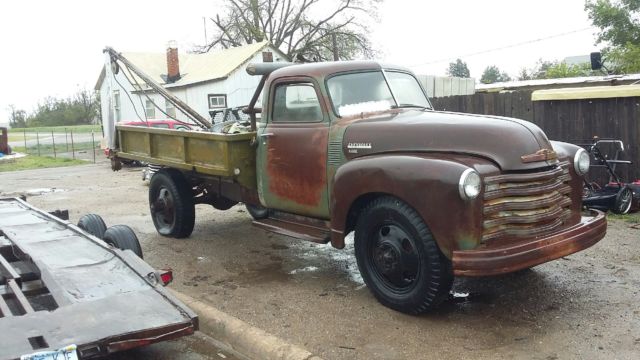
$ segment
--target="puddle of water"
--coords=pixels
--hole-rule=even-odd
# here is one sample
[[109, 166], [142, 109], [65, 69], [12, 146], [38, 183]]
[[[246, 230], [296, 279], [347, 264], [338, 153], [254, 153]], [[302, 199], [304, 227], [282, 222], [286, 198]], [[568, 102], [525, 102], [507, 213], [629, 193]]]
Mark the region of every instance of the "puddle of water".
[[354, 252], [354, 234], [352, 231], [345, 239], [345, 249], [334, 249], [330, 244], [324, 245], [314, 245], [313, 247], [309, 247], [308, 243], [297, 243], [293, 246], [302, 250], [301, 258], [309, 260], [320, 258], [327, 259], [332, 262], [338, 264], [340, 268], [345, 270], [350, 280], [358, 285], [364, 285], [364, 282], [359, 272]]
[[49, 193], [62, 192], [66, 191], [64, 189], [52, 188], [38, 188], [34, 189], [30, 189], [25, 191], [25, 195], [30, 196], [35, 196], [44, 194]]
[[312, 266], [308, 266], [300, 269], [295, 269], [289, 272], [289, 274], [293, 275], [298, 273], [309, 272], [314, 272], [318, 270], [318, 267]]

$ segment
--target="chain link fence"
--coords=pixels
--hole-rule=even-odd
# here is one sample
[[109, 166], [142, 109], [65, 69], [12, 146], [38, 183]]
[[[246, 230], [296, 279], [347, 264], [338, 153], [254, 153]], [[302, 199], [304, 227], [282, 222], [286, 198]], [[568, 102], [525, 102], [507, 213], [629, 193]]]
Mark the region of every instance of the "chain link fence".
[[89, 132], [83, 131], [75, 131], [71, 128], [66, 128], [49, 131], [39, 131], [16, 129], [12, 130], [11, 143], [14, 151], [19, 152], [26, 153], [30, 155], [67, 158], [76, 159], [94, 162], [103, 160], [104, 154], [100, 146], [102, 139], [102, 133], [93, 131]]

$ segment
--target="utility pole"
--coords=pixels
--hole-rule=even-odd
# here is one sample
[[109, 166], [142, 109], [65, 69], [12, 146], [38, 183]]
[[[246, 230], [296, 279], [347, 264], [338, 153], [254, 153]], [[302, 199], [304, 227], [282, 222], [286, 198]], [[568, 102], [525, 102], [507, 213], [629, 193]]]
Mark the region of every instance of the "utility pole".
[[204, 45], [206, 46], [208, 43], [207, 31], [206, 24], [206, 17], [203, 17], [204, 34], [205, 41]]
[[332, 36], [332, 40], [333, 56], [333, 60], [335, 61], [339, 61], [339, 57], [337, 45], [337, 37], [335, 33], [333, 33]]

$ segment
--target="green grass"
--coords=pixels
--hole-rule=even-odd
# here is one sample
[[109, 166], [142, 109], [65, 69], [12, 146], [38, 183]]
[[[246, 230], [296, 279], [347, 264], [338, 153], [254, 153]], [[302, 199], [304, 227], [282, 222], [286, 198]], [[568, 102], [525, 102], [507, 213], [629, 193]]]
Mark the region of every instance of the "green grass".
[[611, 212], [607, 212], [607, 219], [610, 220], [619, 220], [623, 221], [627, 223], [635, 224], [640, 223], [640, 212], [638, 212], [622, 215], [615, 214]]
[[[8, 137], [8, 141], [10, 142], [19, 141], [23, 141], [25, 140], [25, 136], [22, 132], [18, 133], [13, 132], [9, 132]], [[26, 134], [26, 140], [36, 139], [36, 134], [27, 133], [29, 134]]]
[[87, 164], [86, 161], [63, 158], [42, 157], [34, 156], [26, 156], [18, 159], [10, 160], [0, 161], [0, 172], [7, 172], [12, 171], [33, 169], [42, 168], [63, 167]]
[[[33, 146], [29, 146], [25, 151], [25, 146], [17, 146], [13, 148], [13, 151], [17, 152], [33, 154], [38, 154], [38, 149], [36, 145]], [[91, 150], [93, 146], [92, 142], [83, 142], [79, 143], [74, 143], [73, 148], [75, 152], [80, 151]], [[54, 153], [52, 144], [40, 144], [40, 154], [52, 154]], [[71, 152], [72, 148], [70, 142], [68, 145], [68, 152], [67, 149], [67, 145], [63, 144], [56, 144], [55, 149], [57, 153], [62, 153]], [[97, 149], [100, 147], [98, 142], [95, 144]]]
[[102, 131], [101, 125], [77, 125], [73, 126], [63, 126], [41, 127], [35, 127], [23, 128], [9, 129], [9, 133], [18, 134], [22, 134], [25, 132], [28, 134], [38, 132], [45, 132], [64, 133], [66, 128], [67, 132], [73, 131], [75, 133], [89, 133], [93, 131], [97, 133], [101, 133]]

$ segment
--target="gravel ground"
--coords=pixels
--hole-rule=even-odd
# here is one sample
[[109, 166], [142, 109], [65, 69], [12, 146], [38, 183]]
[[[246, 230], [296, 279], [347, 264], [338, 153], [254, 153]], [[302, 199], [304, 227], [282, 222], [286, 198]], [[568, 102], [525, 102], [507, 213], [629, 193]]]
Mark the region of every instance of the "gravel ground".
[[611, 220], [607, 237], [594, 246], [580, 253], [518, 273], [500, 277], [456, 280], [451, 298], [437, 311], [417, 317], [401, 314], [379, 305], [359, 278], [351, 245], [344, 250], [303, 242], [253, 228], [249, 216], [240, 205], [222, 213], [206, 205], [197, 205], [195, 230], [191, 238], [180, 240], [164, 238], [156, 233], [148, 214], [147, 187], [141, 180], [140, 168], [126, 169], [114, 174], [105, 163], [70, 168], [34, 170], [2, 174], [0, 193], [18, 195], [26, 192], [29, 202], [45, 210], [69, 209], [72, 223], [84, 214], [94, 212], [102, 215], [108, 225], [127, 224], [133, 227], [141, 240], [146, 261], [156, 267], [173, 267], [175, 276], [172, 288], [205, 302], [266, 331], [302, 346], [327, 359], [640, 359], [640, 306], [638, 302], [640, 287], [640, 231], [627, 220]]

